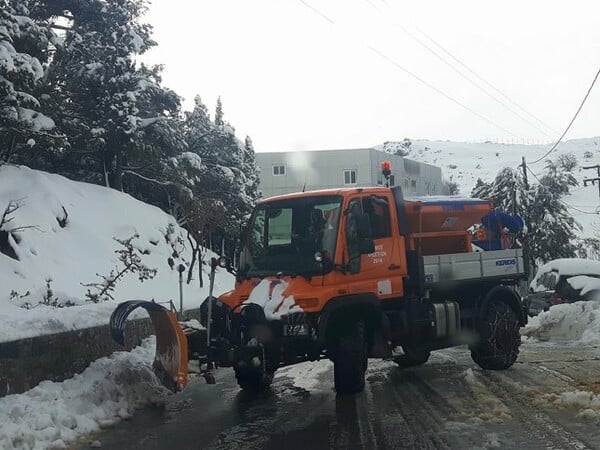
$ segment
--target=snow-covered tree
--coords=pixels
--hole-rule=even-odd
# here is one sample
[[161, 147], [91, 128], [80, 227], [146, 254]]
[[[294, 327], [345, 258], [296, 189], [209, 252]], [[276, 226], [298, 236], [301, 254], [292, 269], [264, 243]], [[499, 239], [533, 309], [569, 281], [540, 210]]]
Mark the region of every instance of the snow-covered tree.
[[49, 78], [55, 89], [54, 95], [60, 99], [59, 127], [68, 135], [71, 156], [79, 159], [72, 165], [84, 171], [97, 173], [96, 177], [88, 180], [99, 182], [119, 190], [124, 190], [123, 175], [140, 180], [155, 174], [155, 170], [145, 172], [144, 168], [155, 163], [183, 142], [177, 122], [180, 99], [175, 93], [161, 86], [160, 67], [148, 67], [136, 61], [136, 56], [142, 54], [155, 44], [150, 35], [151, 27], [140, 20], [146, 9], [146, 2], [142, 0], [92, 0], [85, 2], [74, 0], [56, 0], [72, 19], [66, 29], [63, 45], [58, 46], [49, 71]]
[[260, 177], [260, 169], [256, 162], [255, 153], [253, 143], [250, 137], [246, 136], [244, 145], [243, 172], [246, 176], [246, 181], [245, 188], [246, 194], [251, 200], [254, 204], [262, 195], [258, 188]]
[[223, 117], [222, 104], [220, 96], [219, 96], [217, 100], [215, 115], [215, 125], [219, 127], [224, 125]]
[[507, 212], [524, 216], [532, 200], [532, 196], [530, 190], [526, 188], [521, 173], [511, 168], [507, 167], [500, 171], [491, 183], [485, 183], [479, 179], [472, 193], [472, 197], [492, 200], [496, 208]]
[[44, 65], [48, 60], [51, 46], [57, 41], [56, 35], [44, 24], [37, 24], [30, 16], [30, 12], [27, 6], [29, 2], [22, 0], [0, 0], [0, 163], [8, 161], [24, 162], [28, 159], [23, 153], [30, 155], [34, 152], [60, 145], [61, 138], [56, 133], [54, 120], [46, 114], [39, 99], [44, 93]]
[[563, 188], [553, 190], [546, 183], [550, 178], [563, 179], [556, 173], [552, 172], [553, 168], [549, 168], [548, 174], [541, 178], [541, 183], [526, 188], [521, 172], [510, 168], [503, 168], [490, 184], [479, 180], [471, 195], [476, 198], [491, 199], [496, 208], [523, 217], [527, 230], [525, 239], [530, 252], [531, 261], [546, 262], [553, 259], [564, 257], [574, 257], [576, 251], [574, 230], [579, 226], [574, 220], [561, 200], [561, 196], [565, 193]]
[[578, 163], [576, 156], [572, 153], [567, 153], [560, 155], [557, 159], [557, 165], [564, 170], [568, 172], [571, 172], [577, 167]]
[[578, 185], [577, 181], [570, 171], [570, 169], [566, 169], [562, 162], [559, 161], [558, 165], [552, 161], [548, 160], [546, 164], [546, 174], [539, 181], [552, 192], [558, 195], [564, 195], [569, 193], [570, 188]]
[[460, 193], [460, 191], [458, 183], [450, 179], [451, 180], [445, 180], [443, 181], [443, 185], [449, 196], [450, 195], [456, 195]]
[[[219, 98], [215, 120], [211, 122], [206, 108], [198, 97], [196, 96], [194, 110], [186, 115], [185, 136], [189, 152], [193, 153], [201, 159], [201, 163], [196, 172], [187, 176], [189, 188], [193, 198], [192, 203], [189, 208], [206, 217], [206, 220], [194, 221], [192, 225], [196, 230], [189, 230], [193, 233], [203, 233], [206, 240], [213, 242], [215, 250], [219, 250], [221, 239], [228, 240], [231, 254], [231, 246], [235, 247], [240, 237], [241, 225], [249, 216], [252, 208], [259, 195], [257, 191], [258, 181], [258, 172], [251, 140], [247, 140], [246, 145], [236, 138], [234, 128], [223, 119], [222, 103]], [[217, 240], [210, 239], [218, 235]]]

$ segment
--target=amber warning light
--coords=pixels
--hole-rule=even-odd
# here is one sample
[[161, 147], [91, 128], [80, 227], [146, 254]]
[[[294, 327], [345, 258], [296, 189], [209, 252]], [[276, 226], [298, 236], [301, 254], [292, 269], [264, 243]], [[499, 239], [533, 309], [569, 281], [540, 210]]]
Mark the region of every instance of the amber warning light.
[[388, 177], [391, 173], [391, 162], [388, 160], [386, 160], [381, 163], [381, 167], [382, 173], [385, 177]]

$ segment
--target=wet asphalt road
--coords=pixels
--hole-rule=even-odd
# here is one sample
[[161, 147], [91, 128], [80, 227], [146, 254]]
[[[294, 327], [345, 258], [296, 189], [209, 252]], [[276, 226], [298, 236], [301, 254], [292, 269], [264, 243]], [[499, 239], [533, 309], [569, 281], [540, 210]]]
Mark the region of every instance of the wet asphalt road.
[[418, 368], [398, 369], [393, 362], [370, 360], [365, 392], [355, 396], [337, 396], [333, 390], [332, 365], [327, 360], [280, 369], [269, 393], [254, 398], [239, 391], [231, 370], [222, 369], [217, 372], [217, 385], [209, 386], [198, 380], [182, 393], [169, 398], [164, 408], [151, 408], [140, 411], [131, 419], [86, 440], [77, 449], [90, 449], [89, 441], [98, 440], [107, 449], [286, 449], [449, 449], [517, 448], [522, 449], [571, 449], [600, 448], [600, 406], [596, 417], [591, 413], [583, 414], [585, 406], [564, 404], [557, 400], [561, 393], [579, 390], [600, 393], [600, 347], [567, 347], [539, 344], [524, 344], [518, 361], [511, 369], [501, 372], [483, 372], [472, 362], [466, 349], [458, 348], [435, 352], [428, 363]]

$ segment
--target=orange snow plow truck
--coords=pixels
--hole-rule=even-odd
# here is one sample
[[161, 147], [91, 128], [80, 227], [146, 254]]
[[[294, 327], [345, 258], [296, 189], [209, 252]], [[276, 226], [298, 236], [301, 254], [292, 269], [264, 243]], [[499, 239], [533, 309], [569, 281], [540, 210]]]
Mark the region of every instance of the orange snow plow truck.
[[[334, 362], [334, 384], [338, 393], [354, 393], [363, 391], [368, 358], [394, 359], [401, 368], [425, 364], [433, 350], [468, 344], [473, 360], [484, 369], [499, 370], [509, 368], [516, 361], [520, 344], [519, 328], [526, 322], [519, 295], [514, 291], [518, 281], [526, 277], [523, 253], [515, 236], [509, 239], [504, 228], [497, 230], [483, 219], [492, 212], [491, 203], [483, 200], [439, 196], [405, 199], [400, 187], [370, 187], [325, 190], [290, 194], [269, 198], [258, 203], [249, 222], [236, 274], [235, 288], [217, 298], [209, 297], [201, 307], [202, 338], [198, 339], [199, 330], [182, 327], [173, 312], [153, 302], [125, 302], [118, 307], [111, 319], [113, 337], [122, 343], [124, 322], [130, 311], [140, 306], [148, 310], [156, 328], [157, 342], [155, 369], [166, 385], [176, 391], [186, 386], [189, 369], [199, 367], [193, 360], [198, 359], [206, 375], [214, 367], [232, 367], [241, 389], [259, 391], [269, 386], [277, 369], [282, 366], [327, 358]], [[228, 266], [226, 259], [212, 260], [211, 282], [218, 266]], [[501, 243], [498, 250], [478, 251], [493, 239]]]

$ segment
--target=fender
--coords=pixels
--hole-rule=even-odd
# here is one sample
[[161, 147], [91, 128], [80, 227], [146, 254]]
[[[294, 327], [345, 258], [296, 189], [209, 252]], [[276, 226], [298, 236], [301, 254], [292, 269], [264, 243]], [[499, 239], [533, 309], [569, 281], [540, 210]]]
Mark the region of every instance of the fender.
[[511, 308], [518, 318], [520, 326], [525, 326], [527, 322], [527, 317], [522, 305], [520, 296], [513, 290], [505, 286], [502, 285], [494, 287], [487, 292], [480, 304], [479, 317], [481, 319], [485, 310], [490, 302], [491, 301], [496, 298], [506, 303]]
[[364, 315], [370, 323], [371, 329], [381, 325], [381, 304], [377, 297], [371, 293], [364, 294], [348, 295], [333, 298], [328, 302], [320, 313], [319, 322], [318, 344], [323, 348], [326, 344], [327, 335], [331, 322], [331, 318], [334, 317], [343, 310], [354, 315]]

